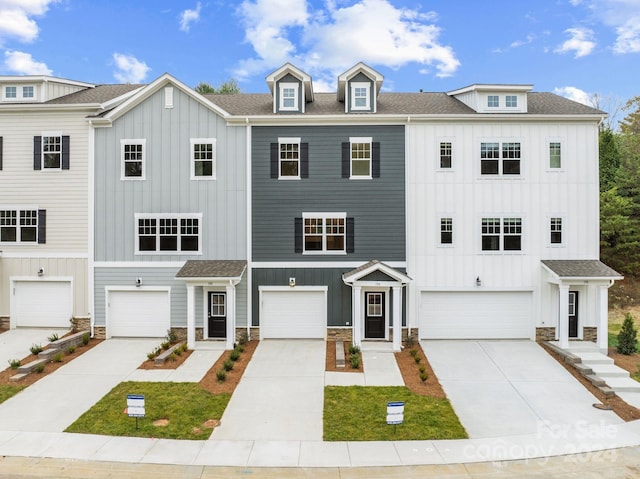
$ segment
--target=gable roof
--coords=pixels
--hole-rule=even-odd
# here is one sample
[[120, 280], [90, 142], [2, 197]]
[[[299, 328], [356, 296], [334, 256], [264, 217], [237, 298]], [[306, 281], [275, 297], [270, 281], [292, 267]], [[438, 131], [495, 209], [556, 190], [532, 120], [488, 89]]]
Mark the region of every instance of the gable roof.
[[272, 95], [274, 94], [275, 84], [276, 82], [288, 74], [290, 74], [299, 79], [302, 83], [305, 89], [305, 97], [307, 102], [312, 102], [314, 98], [312, 80], [311, 76], [290, 63], [285, 64], [267, 76], [266, 80]]
[[347, 284], [352, 284], [376, 271], [381, 271], [395, 281], [405, 284], [411, 281], [411, 278], [405, 274], [377, 260], [372, 260], [353, 270], [347, 272], [342, 275], [343, 281]]
[[338, 88], [337, 93], [338, 101], [343, 102], [346, 94], [346, 85], [348, 81], [359, 73], [362, 73], [369, 78], [370, 78], [375, 85], [375, 93], [378, 97], [384, 79], [383, 75], [378, 72], [364, 63], [363, 62], [359, 62], [338, 77]]
[[94, 88], [89, 88], [47, 101], [45, 104], [100, 104], [104, 103], [142, 88], [145, 85], [133, 84], [106, 84], [104, 85], [99, 85]]

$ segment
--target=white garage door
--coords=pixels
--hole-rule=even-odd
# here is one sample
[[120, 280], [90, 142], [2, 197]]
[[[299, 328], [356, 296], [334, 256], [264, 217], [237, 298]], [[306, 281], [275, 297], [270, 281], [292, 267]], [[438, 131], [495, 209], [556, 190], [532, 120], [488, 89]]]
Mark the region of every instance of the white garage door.
[[58, 327], [65, 328], [70, 327], [70, 320], [73, 313], [72, 302], [72, 289], [70, 281], [16, 281], [14, 285], [14, 310], [10, 313], [14, 316], [16, 327]]
[[530, 338], [532, 330], [532, 294], [528, 292], [423, 292], [421, 297], [420, 320], [420, 337], [424, 339], [495, 339]]
[[261, 304], [260, 325], [262, 338], [319, 338], [324, 339], [326, 335], [326, 291], [304, 291], [289, 290], [285, 291], [261, 291]]
[[108, 291], [107, 337], [162, 337], [166, 335], [170, 325], [170, 308], [169, 291], [132, 291]]

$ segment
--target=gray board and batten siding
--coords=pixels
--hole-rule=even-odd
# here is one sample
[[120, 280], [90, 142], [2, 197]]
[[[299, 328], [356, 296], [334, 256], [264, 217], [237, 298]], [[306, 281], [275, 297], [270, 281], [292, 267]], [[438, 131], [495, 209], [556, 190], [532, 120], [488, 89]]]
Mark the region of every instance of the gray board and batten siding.
[[[311, 126], [289, 127], [252, 127], [252, 261], [350, 261], [405, 261], [405, 135], [403, 126]], [[295, 218], [300, 218], [303, 212], [345, 212], [347, 217], [354, 218], [354, 252], [340, 255], [306, 255], [295, 252]], [[380, 177], [364, 180], [342, 178], [342, 142], [349, 142], [349, 137], [369, 137], [380, 144]], [[270, 147], [272, 143], [277, 143], [279, 137], [300, 138], [302, 143], [308, 143], [308, 177], [297, 180], [281, 180], [271, 177]]]
[[[246, 163], [246, 127], [229, 127], [220, 116], [179, 89], [174, 87], [173, 108], [164, 108], [164, 92], [162, 88], [114, 122], [110, 128], [95, 128], [95, 261], [177, 261], [191, 259], [246, 259]], [[135, 255], [135, 213], [202, 213], [201, 236], [202, 251], [200, 255], [169, 254]], [[216, 180], [191, 180], [191, 138], [216, 138]], [[145, 180], [121, 180], [121, 139], [146, 139]]]

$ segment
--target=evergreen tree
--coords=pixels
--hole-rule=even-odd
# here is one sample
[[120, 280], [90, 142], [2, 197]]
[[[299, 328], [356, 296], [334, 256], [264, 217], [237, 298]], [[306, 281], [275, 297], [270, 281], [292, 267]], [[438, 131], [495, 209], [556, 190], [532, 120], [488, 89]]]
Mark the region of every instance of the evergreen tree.
[[239, 93], [240, 91], [237, 81], [235, 79], [231, 79], [224, 82], [217, 88], [206, 82], [201, 82], [193, 89], [197, 92], [201, 94], [230, 94]]
[[629, 355], [635, 353], [637, 348], [637, 331], [635, 327], [633, 318], [630, 313], [626, 312], [622, 327], [618, 335], [618, 345], [617, 349], [620, 354]]

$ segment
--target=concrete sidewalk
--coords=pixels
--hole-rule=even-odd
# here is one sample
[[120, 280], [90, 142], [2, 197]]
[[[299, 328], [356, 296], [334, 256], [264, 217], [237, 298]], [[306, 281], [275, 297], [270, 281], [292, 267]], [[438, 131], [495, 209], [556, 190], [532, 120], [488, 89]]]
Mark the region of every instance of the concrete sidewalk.
[[69, 331], [69, 329], [53, 328], [18, 328], [6, 331], [0, 335], [0, 370], [5, 369], [8, 365], [9, 361], [15, 359], [21, 360], [29, 355], [31, 346], [35, 344], [46, 346], [50, 342], [46, 339], [54, 333], [61, 337]]
[[404, 381], [397, 364], [391, 343], [387, 342], [364, 341], [361, 348], [362, 360], [364, 367], [364, 372], [355, 372], [349, 369], [347, 357], [347, 365], [344, 372], [325, 372], [325, 386], [404, 386]]

